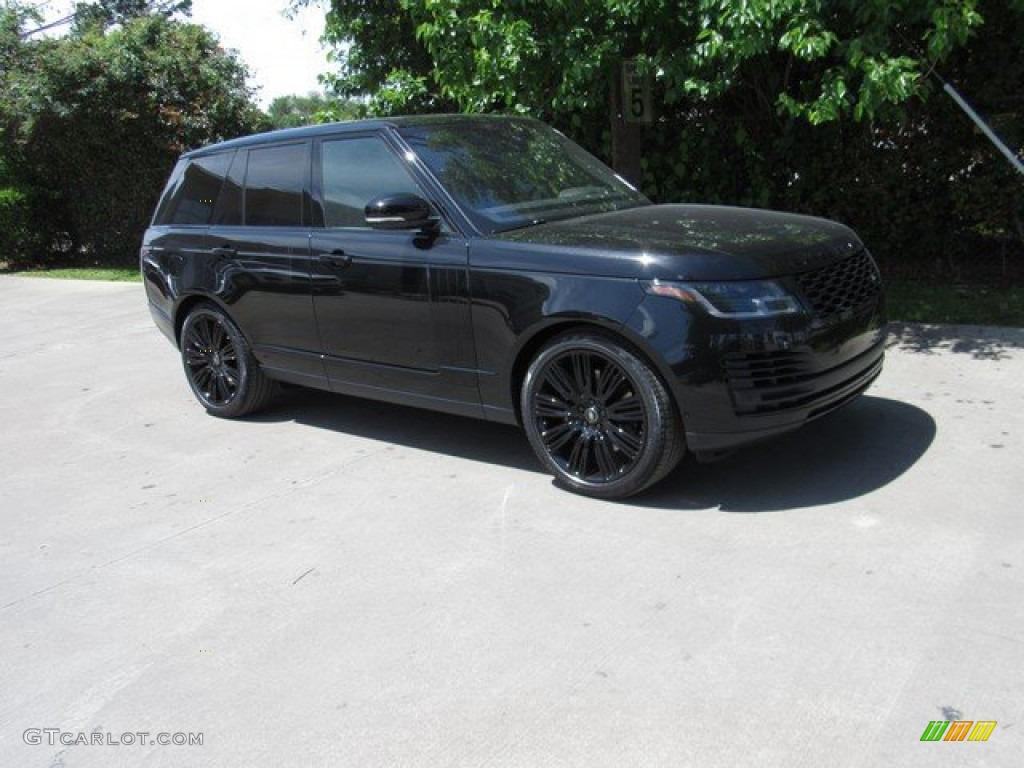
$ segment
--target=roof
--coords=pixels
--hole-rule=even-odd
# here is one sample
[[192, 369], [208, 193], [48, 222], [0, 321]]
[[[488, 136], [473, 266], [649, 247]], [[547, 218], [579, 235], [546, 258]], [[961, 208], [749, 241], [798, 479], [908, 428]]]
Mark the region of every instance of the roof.
[[250, 146], [304, 139], [355, 132], [375, 131], [387, 127], [399, 129], [403, 126], [432, 125], [450, 125], [454, 123], [461, 123], [530, 120], [534, 118], [508, 115], [460, 114], [432, 114], [428, 115], [397, 116], [384, 118], [360, 120], [313, 125], [259, 133], [209, 145], [184, 153], [184, 157], [200, 156], [210, 153]]

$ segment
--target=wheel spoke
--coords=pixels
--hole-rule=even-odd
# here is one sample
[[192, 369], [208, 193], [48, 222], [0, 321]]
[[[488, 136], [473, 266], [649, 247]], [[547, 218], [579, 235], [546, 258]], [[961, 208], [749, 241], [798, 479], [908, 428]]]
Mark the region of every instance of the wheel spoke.
[[203, 339], [196, 326], [191, 326], [187, 335], [187, 345], [199, 352], [202, 352], [206, 347]]
[[582, 397], [586, 398], [593, 394], [593, 374], [591, 358], [589, 354], [584, 352], [575, 353], [571, 355], [573, 375], [577, 390]]
[[591, 438], [587, 435], [583, 434], [579, 434], [568, 459], [568, 468], [571, 473], [581, 478], [585, 477], [591, 449]]
[[643, 439], [617, 426], [613, 425], [607, 432], [609, 438], [614, 446], [628, 457], [630, 461], [634, 461], [639, 456], [643, 446]]
[[600, 472], [605, 479], [609, 480], [617, 474], [618, 469], [608, 440], [603, 436], [594, 441], [594, 452]]
[[205, 391], [208, 390], [209, 381], [212, 375], [212, 371], [208, 366], [204, 366], [195, 370], [193, 377], [197, 387]]
[[225, 340], [229, 346], [230, 344], [230, 340], [226, 338], [223, 326], [219, 323], [210, 323], [210, 348], [214, 350], [221, 351], [225, 345]]
[[621, 370], [616, 366], [609, 366], [602, 370], [597, 378], [597, 391], [594, 393], [597, 399], [607, 402], [620, 386], [627, 381]]
[[645, 413], [643, 404], [639, 397], [631, 393], [628, 396], [609, 406], [607, 411], [609, 419], [615, 422], [621, 421], [630, 422], [643, 422]]
[[557, 361], [549, 366], [545, 375], [545, 381], [563, 401], [572, 402], [578, 398], [578, 392], [574, 389], [572, 381], [561, 366], [559, 361]]
[[233, 396], [234, 390], [231, 384], [228, 376], [225, 371], [220, 373], [219, 378], [222, 401], [227, 402]]
[[207, 357], [200, 350], [189, 347], [185, 352], [188, 365], [195, 367], [196, 366], [205, 366], [207, 363]]
[[196, 331], [202, 348], [208, 351], [212, 351], [213, 346], [211, 333], [210, 322], [204, 319], [200, 319], [195, 325]]
[[223, 393], [224, 383], [221, 379], [220, 374], [215, 374], [210, 379], [210, 399], [214, 402], [220, 402], [224, 397]]
[[538, 393], [534, 401], [534, 409], [537, 417], [547, 419], [566, 419], [571, 409], [570, 406], [559, 398], [548, 394]]
[[569, 425], [564, 423], [555, 426], [541, 433], [541, 436], [549, 452], [554, 454], [561, 450], [578, 432]]

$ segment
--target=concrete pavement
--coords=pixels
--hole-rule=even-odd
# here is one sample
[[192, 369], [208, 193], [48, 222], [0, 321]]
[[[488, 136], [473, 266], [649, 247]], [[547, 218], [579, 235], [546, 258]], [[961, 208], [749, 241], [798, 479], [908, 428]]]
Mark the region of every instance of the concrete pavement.
[[[140, 286], [3, 277], [0, 288], [0, 766], [140, 766], [616, 766], [1013, 766], [1024, 752], [1021, 692], [1024, 688], [1024, 331], [955, 327], [898, 327], [882, 378], [862, 400], [792, 436], [741, 452], [714, 466], [685, 465], [652, 492], [618, 505], [577, 497], [552, 486], [517, 429], [301, 390], [250, 421], [230, 422], [208, 417], [190, 396], [175, 352], [150, 322]], [[998, 721], [987, 743], [920, 742], [929, 721]], [[203, 744], [153, 744], [159, 735], [199, 734]]]

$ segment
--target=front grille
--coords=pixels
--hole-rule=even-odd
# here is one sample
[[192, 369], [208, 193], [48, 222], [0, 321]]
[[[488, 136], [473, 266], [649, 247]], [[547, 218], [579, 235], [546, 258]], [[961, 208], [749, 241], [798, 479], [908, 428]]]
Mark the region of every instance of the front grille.
[[816, 317], [825, 322], [841, 318], [851, 311], [876, 299], [881, 289], [881, 283], [877, 267], [867, 251], [862, 250], [856, 254], [837, 264], [796, 276], [796, 280], [807, 302], [811, 306]]
[[881, 367], [882, 349], [876, 346], [836, 366], [828, 367], [810, 351], [788, 352], [782, 351], [736, 354], [723, 357], [722, 362], [735, 411], [738, 415], [762, 414], [809, 406], [821, 406], [824, 410], [829, 403], [860, 391], [876, 376]]

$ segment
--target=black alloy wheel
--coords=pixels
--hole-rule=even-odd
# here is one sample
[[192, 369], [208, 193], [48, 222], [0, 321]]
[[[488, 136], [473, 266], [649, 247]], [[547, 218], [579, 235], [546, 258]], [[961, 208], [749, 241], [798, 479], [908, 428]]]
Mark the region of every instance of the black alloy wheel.
[[683, 452], [683, 441], [674, 404], [660, 379], [642, 359], [608, 336], [587, 333], [558, 337], [543, 348], [529, 367], [521, 395], [521, 411], [527, 434], [535, 453], [555, 476], [571, 489], [584, 494], [606, 498], [619, 498], [636, 493], [658, 481], [677, 464]]
[[183, 364], [187, 380], [194, 394], [209, 413], [223, 417], [239, 417], [262, 407], [272, 395], [276, 386], [260, 370], [243, 335], [225, 312], [212, 304], [203, 304], [191, 309], [182, 326], [180, 345]]

